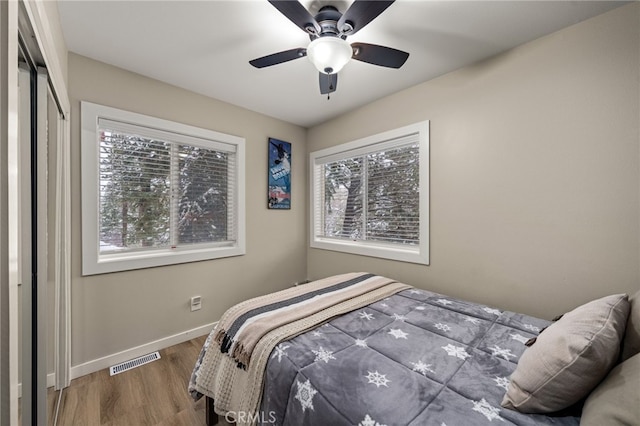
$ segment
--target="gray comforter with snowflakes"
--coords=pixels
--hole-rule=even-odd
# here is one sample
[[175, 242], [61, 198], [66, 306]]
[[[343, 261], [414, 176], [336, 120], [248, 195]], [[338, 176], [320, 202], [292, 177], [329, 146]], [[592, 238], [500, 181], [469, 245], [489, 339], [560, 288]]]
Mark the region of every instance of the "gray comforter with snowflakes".
[[495, 424], [537, 425], [544, 424], [579, 425], [579, 417], [526, 415], [500, 407], [511, 374], [526, 347], [524, 343], [548, 325], [548, 321], [458, 300], [438, 294], [415, 289], [405, 291], [335, 319], [330, 322], [278, 345], [271, 355], [267, 368], [260, 416], [264, 424], [295, 425], [352, 425], [365, 426], [418, 425], [457, 426]]

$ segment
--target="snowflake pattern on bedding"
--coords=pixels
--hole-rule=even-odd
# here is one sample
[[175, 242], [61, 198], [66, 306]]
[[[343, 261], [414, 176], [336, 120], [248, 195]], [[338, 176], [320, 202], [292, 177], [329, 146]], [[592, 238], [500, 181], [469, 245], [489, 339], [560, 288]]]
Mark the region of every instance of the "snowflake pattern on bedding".
[[404, 321], [402, 322], [406, 321], [407, 317], [404, 315], [402, 315], [395, 313], [394, 312], [393, 317], [395, 320]]
[[373, 372], [369, 371], [368, 370], [368, 374], [365, 376], [370, 384], [375, 384], [377, 388], [378, 387], [383, 386], [388, 387], [389, 379], [387, 379], [385, 374], [380, 374], [377, 370]]
[[397, 339], [407, 339], [408, 333], [405, 332], [400, 329], [392, 329], [387, 333], [390, 335], [396, 338]]
[[466, 352], [465, 348], [452, 345], [453, 344], [449, 344], [441, 348], [446, 351], [449, 356], [456, 357], [463, 360], [471, 356]]
[[283, 356], [287, 355], [286, 350], [291, 346], [282, 343], [275, 347], [271, 357], [272, 359], [277, 357], [278, 362], [280, 363]]
[[348, 424], [354, 426], [427, 425], [489, 425], [494, 424], [580, 426], [577, 417], [547, 417], [543, 415], [531, 416], [500, 408], [501, 401], [509, 385], [509, 378], [525, 348], [524, 341], [536, 334], [535, 327], [541, 328], [547, 325], [546, 321], [430, 293], [409, 290], [372, 304], [325, 324], [320, 337], [313, 330], [277, 345], [270, 356], [269, 369], [273, 368], [265, 387], [271, 395], [285, 395], [281, 397], [264, 398], [260, 409], [265, 412], [272, 410], [288, 425], [313, 426]]
[[524, 328], [533, 332], [538, 333], [541, 331], [540, 327], [530, 324], [526, 324], [525, 323]]
[[481, 309], [484, 309], [482, 310], [490, 314], [492, 314], [498, 316], [502, 315], [502, 313], [500, 310], [492, 308], [486, 307], [485, 307]]
[[413, 371], [415, 371], [421, 374], [426, 376], [427, 372], [436, 374], [435, 373], [435, 372], [432, 368], [432, 364], [426, 364], [422, 361], [420, 359], [417, 363], [411, 362], [413, 366]]
[[515, 333], [508, 334], [511, 338], [512, 339], [517, 341], [523, 344], [527, 342], [529, 339], [528, 337], [520, 335], [521, 334]]
[[355, 345], [359, 347], [368, 347], [366, 340], [362, 339], [355, 339]]
[[312, 387], [309, 380], [305, 380], [307, 381], [303, 383], [297, 380], [297, 391], [295, 397], [300, 403], [303, 412], [307, 409], [314, 410], [313, 401], [314, 396], [316, 395], [318, 391]]
[[496, 381], [496, 386], [503, 388], [505, 391], [509, 389], [508, 388], [510, 382], [509, 378], [496, 376], [494, 379], [495, 383]]
[[499, 412], [500, 414], [500, 409], [491, 405], [483, 398], [481, 401], [473, 401], [473, 411], [478, 412], [483, 415], [488, 419], [486, 420], [492, 421], [496, 419], [504, 422], [504, 419], [500, 417]]
[[363, 311], [359, 313], [359, 317], [362, 319], [365, 319], [369, 321], [374, 319], [374, 316], [371, 314]]
[[512, 353], [510, 349], [506, 348], [501, 348], [496, 345], [494, 345], [490, 348], [489, 348], [492, 352], [492, 356], [499, 357], [500, 357], [508, 361], [509, 361], [511, 357], [515, 358], [517, 356], [516, 355]]
[[363, 420], [357, 425], [360, 426], [387, 426], [379, 423], [374, 420], [367, 414]]
[[318, 350], [312, 350], [312, 351], [315, 355], [315, 357], [314, 362], [323, 361], [327, 363], [331, 360], [337, 359], [333, 356], [333, 352], [326, 350], [321, 346], [320, 346]]
[[451, 327], [449, 325], [440, 323], [436, 323], [435, 326], [435, 328], [444, 332], [446, 332], [451, 331]]

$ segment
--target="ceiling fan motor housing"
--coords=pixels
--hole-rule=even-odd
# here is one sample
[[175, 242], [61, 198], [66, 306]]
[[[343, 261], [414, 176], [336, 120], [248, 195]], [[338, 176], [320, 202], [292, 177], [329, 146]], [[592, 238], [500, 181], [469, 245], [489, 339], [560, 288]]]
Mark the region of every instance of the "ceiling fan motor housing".
[[[329, 35], [336, 36], [341, 36], [342, 38], [346, 38], [346, 34], [353, 29], [352, 25], [346, 21], [342, 32], [337, 25], [342, 15], [334, 6], [328, 5], [322, 7], [316, 15], [315, 19], [320, 26], [321, 30], [320, 34], [311, 33], [309, 37], [313, 40], [315, 38]], [[315, 31], [315, 28], [311, 27]]]

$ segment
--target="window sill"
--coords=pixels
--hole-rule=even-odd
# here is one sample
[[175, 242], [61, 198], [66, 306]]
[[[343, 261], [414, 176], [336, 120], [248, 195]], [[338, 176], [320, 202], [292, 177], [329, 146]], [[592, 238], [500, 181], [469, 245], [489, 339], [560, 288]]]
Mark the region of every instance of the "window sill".
[[316, 238], [311, 241], [310, 247], [313, 248], [347, 253], [398, 261], [427, 265], [429, 264], [429, 258], [426, 248], [418, 246], [412, 248], [395, 246], [388, 245], [370, 242], [337, 240], [326, 238]]
[[102, 254], [95, 253], [94, 256], [85, 256], [83, 259], [83, 276], [123, 271], [145, 268], [170, 265], [244, 255], [246, 252], [243, 246], [233, 245], [235, 246], [190, 248], [166, 249], [160, 249], [148, 251]]

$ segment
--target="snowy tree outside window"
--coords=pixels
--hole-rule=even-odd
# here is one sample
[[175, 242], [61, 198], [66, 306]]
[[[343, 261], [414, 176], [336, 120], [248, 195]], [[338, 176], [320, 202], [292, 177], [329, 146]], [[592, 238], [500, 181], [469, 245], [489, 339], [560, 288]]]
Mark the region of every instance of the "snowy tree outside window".
[[324, 236], [344, 239], [388, 242], [394, 244], [416, 245], [419, 241], [419, 197], [419, 146], [417, 142], [402, 147], [374, 152], [369, 154], [328, 163], [324, 165], [324, 187], [325, 191], [324, 212]]
[[149, 247], [175, 247], [179, 245], [231, 241], [235, 239], [233, 227], [228, 223], [229, 175], [233, 160], [232, 155], [228, 153], [192, 146], [151, 139], [136, 135], [100, 128], [100, 230], [101, 252], [113, 250], [130, 250]]
[[83, 102], [83, 156], [82, 160], [83, 192], [83, 274], [106, 272], [244, 254], [243, 192], [244, 140], [233, 136], [107, 107]]
[[312, 203], [313, 223], [311, 239], [313, 247], [428, 264], [428, 157], [428, 121], [320, 151], [311, 154]]

